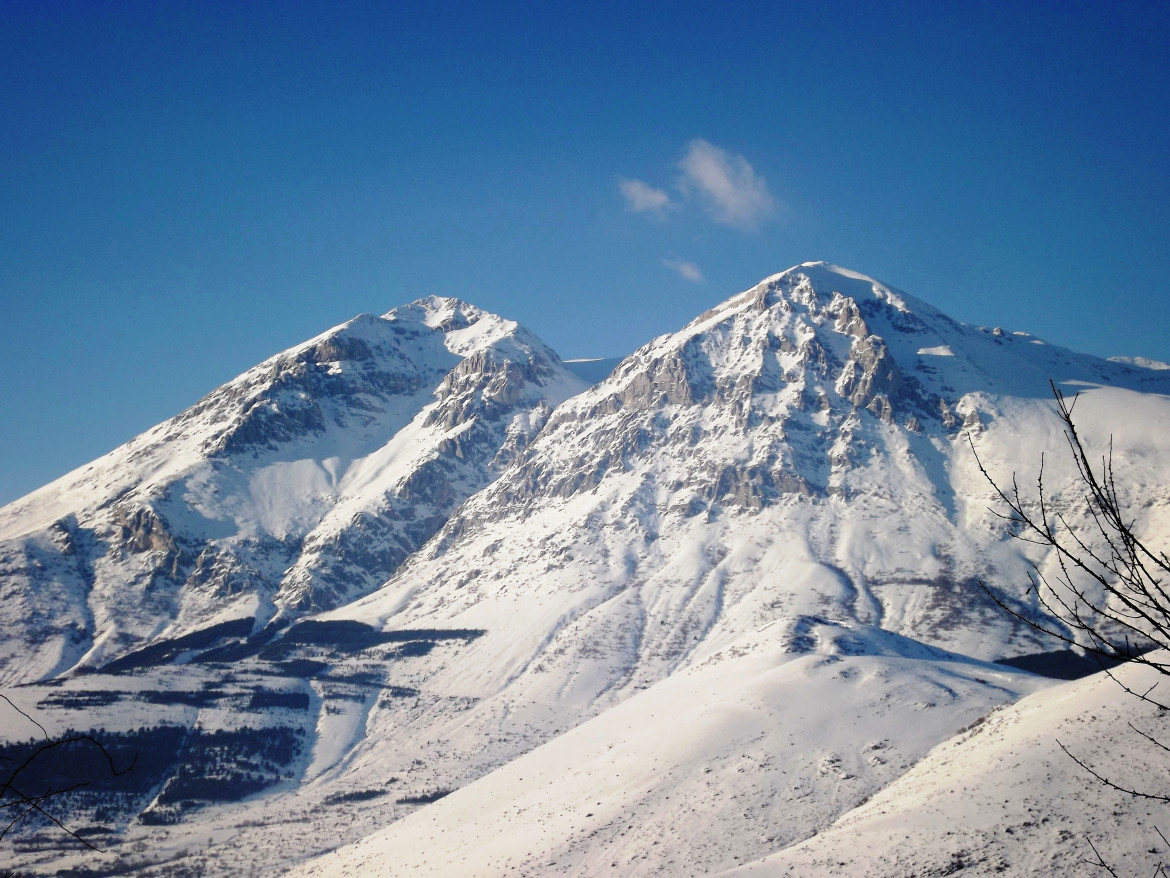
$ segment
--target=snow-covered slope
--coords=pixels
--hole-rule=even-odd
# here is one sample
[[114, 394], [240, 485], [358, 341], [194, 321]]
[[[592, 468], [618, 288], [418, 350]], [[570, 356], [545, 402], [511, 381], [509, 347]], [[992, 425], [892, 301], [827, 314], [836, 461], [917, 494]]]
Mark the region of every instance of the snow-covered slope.
[[452, 299], [430, 298], [376, 317], [365, 314], [252, 368], [184, 412], [107, 455], [0, 510], [0, 610], [8, 635], [3, 676], [11, 681], [57, 674], [77, 664], [97, 665], [159, 636], [174, 637], [226, 619], [254, 618], [257, 625], [340, 604], [380, 586], [403, 559], [436, 531], [462, 499], [489, 483], [538, 430], [556, 403], [584, 387], [539, 340], [518, 325]]
[[[1075, 523], [1084, 517], [1047, 382], [1082, 395], [1075, 410], [1091, 457], [1112, 449], [1116, 479], [1152, 544], [1170, 544], [1170, 373], [1076, 354], [1022, 333], [968, 327], [873, 279], [824, 263], [809, 263], [774, 276], [633, 353], [587, 390], [543, 346], [512, 324], [442, 299], [359, 321], [362, 343], [403, 365], [366, 369], [364, 355], [334, 356], [330, 333], [241, 377], [183, 416], [0, 514], [9, 594], [82, 644], [11, 668], [28, 680], [69, 666], [102, 630], [85, 663], [104, 671], [22, 690], [55, 723], [119, 724], [145, 701], [174, 728], [205, 736], [227, 728], [249, 760], [255, 731], [296, 741], [238, 803], [191, 784], [184, 750], [155, 800], [126, 798], [119, 844], [220, 874], [292, 866], [310, 855], [342, 847], [308, 866], [314, 873], [443, 874], [675, 874], [728, 868], [800, 842], [843, 817], [965, 726], [1046, 683], [989, 662], [1051, 647], [994, 605], [977, 580], [1025, 609], [1028, 563], [1051, 564], [1041, 549], [1008, 539], [972, 448], [997, 479], [1029, 481], [1045, 453], [1049, 500]], [[54, 609], [54, 596], [100, 610], [76, 619]], [[287, 628], [234, 625], [238, 619], [281, 622], [324, 610]], [[126, 853], [118, 868], [151, 870]], [[198, 554], [177, 536], [198, 533]], [[133, 642], [147, 648], [110, 663]], [[32, 853], [21, 868], [48, 868]]]
[[998, 706], [1044, 685], [1040, 679], [1001, 667], [968, 661], [870, 628], [855, 628], [820, 620], [803, 626], [800, 635], [816, 642], [809, 652], [792, 652], [794, 627], [789, 619], [764, 628], [701, 663], [642, 692], [481, 779], [408, 816], [358, 844], [331, 853], [294, 874], [318, 876], [695, 875], [749, 859], [808, 837], [903, 773], [935, 745]]
[[[1164, 743], [1170, 739], [1170, 715], [1138, 701], [1104, 673], [1040, 692], [995, 712], [983, 722], [941, 745], [894, 783], [808, 840], [726, 874], [726, 878], [782, 876], [881, 876], [934, 874], [1059, 876], [1108, 874], [1092, 864], [1104, 861], [1118, 875], [1155, 875], [1170, 862], [1164, 836], [1168, 814], [1165, 804], [1122, 793], [1095, 780], [1089, 769], [1124, 788], [1166, 796], [1165, 750], [1141, 736], [1145, 733]], [[1134, 691], [1144, 692], [1158, 680], [1149, 669], [1130, 666], [1118, 670], [1119, 678]]]

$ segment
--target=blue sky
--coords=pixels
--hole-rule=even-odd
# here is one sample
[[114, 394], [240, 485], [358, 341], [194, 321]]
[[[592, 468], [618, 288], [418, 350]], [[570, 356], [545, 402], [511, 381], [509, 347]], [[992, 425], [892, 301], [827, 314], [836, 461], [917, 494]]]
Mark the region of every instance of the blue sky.
[[379, 313], [428, 293], [458, 296], [526, 324], [565, 357], [622, 355], [770, 274], [802, 261], [822, 258], [876, 276], [968, 322], [1025, 330], [1080, 351], [1170, 359], [1170, 14], [1159, 4], [857, 3], [520, 3], [76, 2], [0, 0], [0, 341], [8, 363], [0, 390], [0, 500], [5, 503], [131, 438], [262, 359], [361, 312]]

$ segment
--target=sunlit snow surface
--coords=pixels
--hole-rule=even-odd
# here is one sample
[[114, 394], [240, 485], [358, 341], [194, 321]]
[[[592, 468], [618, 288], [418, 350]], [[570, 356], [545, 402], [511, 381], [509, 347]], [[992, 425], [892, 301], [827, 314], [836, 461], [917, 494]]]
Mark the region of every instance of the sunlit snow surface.
[[[1042, 686], [1040, 679], [958, 659], [891, 636], [822, 621], [776, 622], [689, 670], [675, 675], [350, 848], [344, 848], [296, 873], [306, 875], [562, 875], [689, 875], [759, 856], [805, 838], [864, 800], [922, 758], [929, 749], [996, 706]], [[812, 652], [801, 655], [789, 651], [794, 637], [810, 637]]]
[[[1170, 737], [1170, 720], [1165, 711], [1140, 703], [1104, 674], [1046, 690], [991, 714], [983, 723], [941, 745], [891, 785], [814, 836], [749, 865], [722, 873], [728, 878], [783, 876], [887, 876], [960, 872], [966, 875], [1101, 875], [1097, 854], [1117, 875], [1153, 875], [1170, 860], [1165, 841], [1167, 806], [1108, 788], [1090, 774], [1089, 769], [1121, 787], [1155, 795], [1167, 795], [1165, 751], [1141, 735], [1150, 735], [1165, 743]], [[1117, 674], [1130, 688], [1142, 693], [1158, 680], [1148, 669], [1122, 668]]]
[[[1032, 487], [1043, 452], [1051, 501], [1075, 523], [1085, 521], [1047, 381], [1080, 396], [1074, 410], [1092, 458], [1108, 454], [1140, 532], [1157, 546], [1170, 543], [1170, 374], [1079, 355], [1019, 333], [963, 326], [910, 296], [823, 262], [775, 275], [633, 353], [589, 389], [523, 328], [452, 300], [428, 299], [378, 318], [363, 317], [258, 366], [190, 410], [97, 462], [0, 511], [6, 605], [12, 616], [7, 678], [41, 683], [14, 692], [56, 731], [83, 721], [115, 731], [162, 722], [201, 733], [276, 730], [304, 743], [264, 768], [263, 786], [240, 802], [167, 794], [132, 804], [155, 822], [121, 818], [107, 859], [29, 846], [13, 862], [27, 872], [96, 863], [152, 874], [266, 872], [299, 865], [312, 874], [697, 874], [799, 850], [902, 777], [931, 751], [998, 707], [1050, 697], [1049, 682], [989, 662], [1051, 646], [998, 609], [978, 581], [1025, 610], [1028, 563], [1052, 564], [1039, 549], [1008, 540], [974, 453], [1000, 482]], [[804, 863], [842, 875], [877, 843], [831, 862], [813, 846]], [[1036, 852], [1068, 838], [1020, 834]], [[77, 663], [106, 672], [47, 681]], [[954, 865], [940, 841], [939, 860], [914, 860], [924, 870]], [[1031, 751], [1017, 750], [1023, 775], [1034, 770]], [[1040, 798], [1065, 788], [1035, 780]], [[966, 854], [992, 844], [976, 832]], [[292, 627], [258, 633], [273, 618]]]

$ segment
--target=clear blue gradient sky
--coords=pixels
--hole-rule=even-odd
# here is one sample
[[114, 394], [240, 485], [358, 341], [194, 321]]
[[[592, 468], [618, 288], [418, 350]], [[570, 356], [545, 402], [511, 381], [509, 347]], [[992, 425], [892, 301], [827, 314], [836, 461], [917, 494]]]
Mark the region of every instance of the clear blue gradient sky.
[[968, 322], [1028, 331], [1079, 351], [1170, 359], [1170, 14], [1164, 4], [1046, 3], [651, 3], [75, 2], [0, 0], [0, 340], [7, 364], [0, 387], [0, 503], [14, 498], [115, 447], [266, 357], [362, 312], [380, 313], [426, 294], [454, 295], [524, 323], [566, 357], [622, 355], [771, 273], [822, 258], [876, 276]]

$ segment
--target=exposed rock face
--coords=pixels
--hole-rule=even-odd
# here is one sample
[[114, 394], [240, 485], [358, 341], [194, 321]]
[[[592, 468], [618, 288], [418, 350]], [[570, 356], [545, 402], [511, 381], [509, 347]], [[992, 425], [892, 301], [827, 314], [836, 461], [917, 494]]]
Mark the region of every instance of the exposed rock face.
[[226, 549], [218, 549], [209, 545], [196, 558], [192, 569], [184, 583], [185, 587], [193, 591], [206, 593], [214, 599], [224, 599], [243, 593], [263, 591], [272, 587], [260, 571], [243, 563], [237, 554]]
[[839, 395], [847, 399], [856, 406], [867, 409], [879, 395], [884, 396], [888, 407], [890, 399], [897, 399], [901, 390], [902, 380], [900, 371], [881, 338], [875, 335], [868, 335], [858, 339], [851, 347], [849, 357], [838, 379], [836, 390]]
[[713, 389], [708, 382], [710, 367], [698, 346], [684, 346], [681, 350], [671, 353], [660, 359], [652, 360], [636, 371], [623, 389], [615, 397], [622, 407], [637, 410], [659, 408], [666, 405], [688, 405], [704, 402]]
[[[556, 411], [544, 433], [565, 436], [560, 442], [546, 439], [548, 448], [560, 445], [577, 448], [575, 466], [567, 467], [539, 457], [523, 460], [499, 487], [505, 503], [524, 503], [543, 493], [566, 498], [598, 484], [607, 472], [636, 470], [639, 457], [657, 453], [681, 434], [696, 451], [682, 481], [704, 501], [756, 509], [790, 495], [827, 497], [833, 472], [849, 465], [850, 426], [859, 409], [889, 425], [897, 418], [919, 425], [929, 415], [919, 393], [907, 393], [901, 369], [882, 337], [869, 330], [862, 305], [874, 316], [897, 309], [883, 301], [863, 301], [813, 282], [809, 272], [793, 272], [766, 282], [701, 317], [679, 333], [650, 344], [626, 359], [602, 385]], [[919, 331], [919, 325], [901, 315], [891, 320]], [[586, 441], [570, 433], [589, 434]]]
[[442, 373], [442, 366], [458, 364], [458, 358], [416, 361], [409, 345], [423, 337], [414, 326], [388, 332], [386, 319], [363, 315], [317, 341], [269, 361], [209, 395], [176, 420], [193, 420], [214, 412], [227, 421], [227, 428], [209, 437], [201, 449], [209, 454], [229, 457], [244, 451], [275, 451], [283, 443], [304, 439], [308, 435], [323, 435], [329, 425], [340, 429], [359, 428], [376, 422], [386, 400], [415, 394], [431, 385]]
[[178, 558], [179, 553], [174, 539], [158, 515], [149, 507], [138, 507], [128, 508], [120, 505], [116, 511], [114, 520], [119, 527], [111, 542], [133, 553], [152, 551], [160, 552], [165, 556]]

